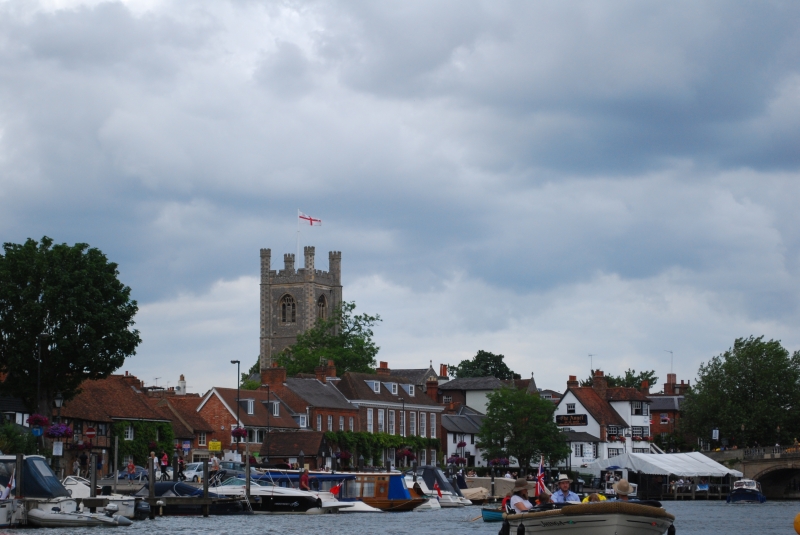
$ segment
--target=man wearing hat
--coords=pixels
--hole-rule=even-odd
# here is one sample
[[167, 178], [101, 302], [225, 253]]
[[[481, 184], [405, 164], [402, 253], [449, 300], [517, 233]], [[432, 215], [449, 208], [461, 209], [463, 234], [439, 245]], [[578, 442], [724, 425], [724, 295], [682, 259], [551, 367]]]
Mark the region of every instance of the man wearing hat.
[[515, 480], [515, 485], [512, 491], [512, 496], [509, 503], [511, 509], [515, 512], [524, 512], [534, 507], [528, 499], [528, 490], [535, 488], [529, 484], [525, 478], [519, 478]]
[[551, 500], [555, 503], [580, 502], [580, 498], [574, 492], [570, 491], [569, 487], [572, 481], [566, 474], [560, 474], [557, 483], [559, 490], [554, 493]]
[[621, 479], [612, 486], [614, 490], [618, 500], [623, 501], [629, 501], [629, 494], [633, 493], [633, 488], [626, 479]]

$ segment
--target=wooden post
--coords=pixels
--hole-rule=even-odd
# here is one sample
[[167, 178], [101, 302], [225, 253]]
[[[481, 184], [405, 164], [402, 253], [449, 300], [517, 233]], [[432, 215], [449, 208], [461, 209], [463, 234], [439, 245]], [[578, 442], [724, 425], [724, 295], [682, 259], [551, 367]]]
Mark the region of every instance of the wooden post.
[[155, 475], [156, 477], [155, 467], [157, 460], [155, 457], [148, 457], [147, 463], [148, 475], [149, 498], [153, 499], [155, 498]]
[[172, 480], [177, 482], [178, 480], [179, 467], [178, 458], [178, 454], [177, 450], [176, 450], [173, 455], [173, 475]]
[[249, 442], [246, 442], [246, 449], [245, 453], [246, 457], [245, 462], [245, 476], [246, 484], [245, 488], [247, 500], [250, 501], [250, 488], [251, 482], [250, 465], [249, 458], [250, 460], [249, 447]]
[[91, 464], [89, 468], [90, 478], [90, 497], [95, 499], [96, 495], [97, 473], [96, 467], [97, 461], [97, 453], [90, 453], [89, 461]]
[[22, 492], [24, 472], [23, 468], [24, 464], [24, 458], [23, 454], [16, 454], [16, 473], [15, 477], [16, 479], [15, 498], [22, 498]]
[[113, 487], [113, 491], [116, 495], [117, 491], [117, 484], [119, 475], [118, 472], [119, 465], [118, 464], [118, 436], [115, 436], [114, 445], [114, 467], [113, 471], [114, 477]]
[[[209, 469], [208, 462], [204, 460], [203, 463], [203, 496], [204, 500], [208, 501], [208, 489]], [[209, 517], [209, 506], [207, 502], [202, 506], [203, 517]]]

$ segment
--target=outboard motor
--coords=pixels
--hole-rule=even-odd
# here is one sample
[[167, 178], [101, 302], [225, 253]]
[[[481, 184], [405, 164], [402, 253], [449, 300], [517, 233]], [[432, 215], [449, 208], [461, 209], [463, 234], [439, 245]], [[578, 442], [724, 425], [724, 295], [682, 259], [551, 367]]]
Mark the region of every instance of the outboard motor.
[[137, 500], [134, 511], [134, 518], [137, 520], [144, 520], [149, 518], [151, 510], [149, 503], [143, 500]]

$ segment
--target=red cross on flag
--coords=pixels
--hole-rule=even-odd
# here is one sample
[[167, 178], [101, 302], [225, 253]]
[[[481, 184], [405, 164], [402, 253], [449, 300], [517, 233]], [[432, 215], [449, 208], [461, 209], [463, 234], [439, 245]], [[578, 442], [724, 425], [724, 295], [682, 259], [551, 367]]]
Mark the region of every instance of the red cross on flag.
[[320, 219], [314, 218], [298, 210], [299, 223], [304, 225], [315, 226], [322, 226], [322, 220]]

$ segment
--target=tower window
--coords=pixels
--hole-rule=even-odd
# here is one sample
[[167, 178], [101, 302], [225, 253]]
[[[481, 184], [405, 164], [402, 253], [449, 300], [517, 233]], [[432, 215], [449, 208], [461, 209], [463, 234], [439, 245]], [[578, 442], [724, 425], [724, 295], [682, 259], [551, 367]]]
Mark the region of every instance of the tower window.
[[323, 320], [327, 318], [327, 303], [326, 299], [324, 295], [320, 295], [317, 301], [317, 320]]
[[281, 298], [281, 323], [296, 323], [296, 303], [294, 299], [291, 295], [286, 295]]

